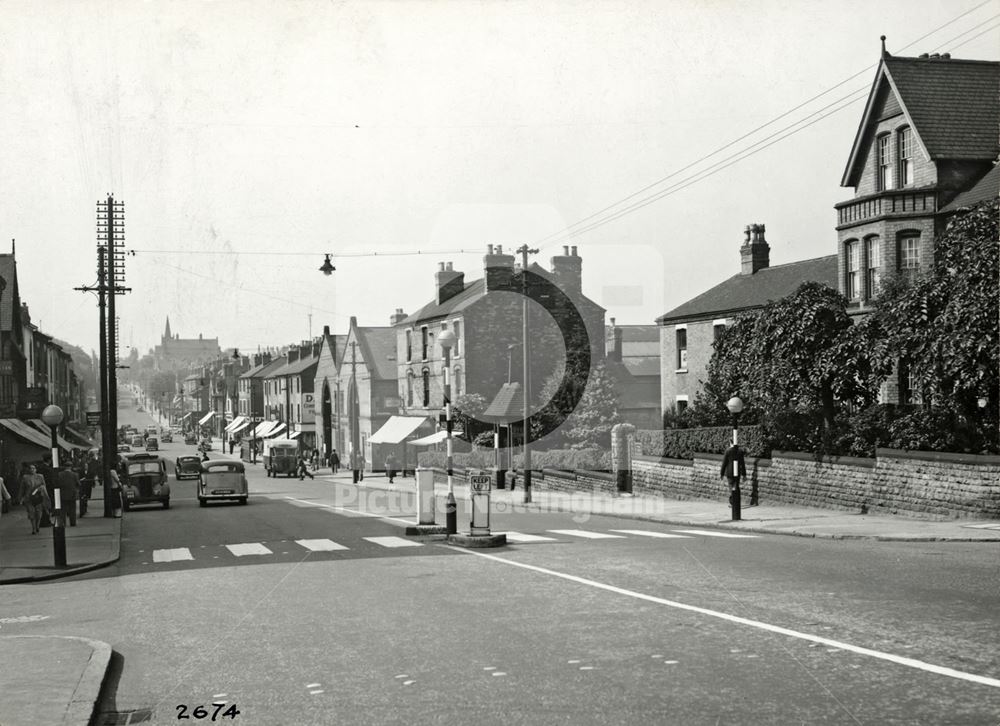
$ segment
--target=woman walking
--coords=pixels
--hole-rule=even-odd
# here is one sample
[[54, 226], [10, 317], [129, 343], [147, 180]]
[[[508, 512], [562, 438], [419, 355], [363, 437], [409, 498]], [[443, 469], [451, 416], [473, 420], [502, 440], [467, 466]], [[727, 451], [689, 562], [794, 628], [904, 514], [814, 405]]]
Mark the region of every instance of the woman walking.
[[51, 501], [48, 494], [44, 477], [37, 473], [36, 466], [31, 464], [28, 472], [22, 479], [22, 502], [25, 506], [28, 518], [32, 528], [32, 534], [38, 533], [43, 512], [47, 513], [51, 512]]

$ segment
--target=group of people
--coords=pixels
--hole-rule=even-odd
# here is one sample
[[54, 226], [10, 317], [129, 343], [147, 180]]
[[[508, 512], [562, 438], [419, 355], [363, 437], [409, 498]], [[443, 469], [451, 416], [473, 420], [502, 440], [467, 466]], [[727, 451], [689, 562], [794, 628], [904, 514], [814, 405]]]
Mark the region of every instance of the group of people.
[[53, 467], [50, 457], [46, 457], [40, 462], [22, 462], [20, 473], [11, 477], [12, 464], [5, 464], [4, 469], [5, 476], [0, 476], [0, 497], [4, 504], [0, 512], [17, 504], [23, 505], [33, 535], [37, 534], [41, 528], [51, 525], [58, 493], [59, 508], [69, 526], [76, 526], [78, 517], [86, 516], [88, 503], [99, 468], [99, 459], [89, 452], [84, 454], [75, 451], [57, 467]]

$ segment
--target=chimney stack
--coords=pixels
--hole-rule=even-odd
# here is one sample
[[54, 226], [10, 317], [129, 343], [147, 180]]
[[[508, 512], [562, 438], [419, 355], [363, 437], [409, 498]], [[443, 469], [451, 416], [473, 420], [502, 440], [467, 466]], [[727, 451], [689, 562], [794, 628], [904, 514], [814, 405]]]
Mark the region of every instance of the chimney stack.
[[569, 247], [563, 246], [564, 255], [551, 257], [551, 264], [552, 272], [556, 282], [565, 293], [579, 293], [582, 285], [582, 259], [578, 255], [576, 246]]
[[296, 346], [289, 346], [286, 352], [286, 363], [290, 364], [298, 361], [299, 357], [300, 349]]
[[441, 304], [465, 290], [464, 277], [464, 272], [454, 271], [451, 262], [445, 263], [440, 261], [439, 266], [439, 270], [435, 273], [436, 295], [437, 304]]
[[394, 326], [400, 323], [409, 316], [404, 312], [402, 308], [396, 308], [394, 313], [390, 317], [390, 325]]
[[765, 224], [751, 224], [744, 229], [745, 240], [740, 249], [741, 261], [741, 275], [752, 275], [761, 270], [769, 267], [769, 246], [765, 238]]
[[495, 245], [489, 244], [488, 253], [483, 257], [484, 269], [485, 292], [500, 289], [510, 289], [513, 276], [515, 256], [508, 254], [504, 254], [502, 245]]

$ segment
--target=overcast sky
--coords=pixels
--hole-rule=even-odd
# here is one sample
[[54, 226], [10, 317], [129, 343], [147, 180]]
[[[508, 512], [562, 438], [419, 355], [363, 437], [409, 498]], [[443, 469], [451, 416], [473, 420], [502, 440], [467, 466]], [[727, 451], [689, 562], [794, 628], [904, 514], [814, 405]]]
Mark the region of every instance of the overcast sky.
[[[344, 333], [352, 314], [364, 325], [386, 325], [394, 308], [411, 312], [431, 299], [438, 261], [450, 261], [470, 279], [480, 276], [486, 244], [533, 245], [543, 266], [566, 244], [577, 245], [583, 259], [584, 291], [621, 323], [652, 323], [654, 318], [737, 272], [744, 225], [766, 223], [772, 265], [836, 253], [834, 204], [853, 195], [839, 185], [885, 34], [890, 53], [950, 52], [960, 58], [1000, 60], [1000, 0], [778, 1], [466, 2], [73, 2], [0, 0], [0, 241], [5, 252], [15, 237], [21, 297], [44, 332], [91, 350], [99, 345], [96, 297], [72, 289], [96, 282], [95, 203], [111, 192], [126, 204], [127, 283], [133, 292], [118, 299], [123, 354], [132, 345], [144, 353], [159, 342], [166, 316], [180, 337], [219, 337], [221, 345], [248, 351], [300, 341], [328, 326]], [[568, 239], [563, 230], [665, 178], [625, 204], [667, 191], [663, 197]], [[733, 164], [726, 160], [772, 135], [767, 147]], [[330, 251], [338, 272], [326, 278], [317, 269]], [[701, 180], [690, 180], [715, 162], [730, 164]]]

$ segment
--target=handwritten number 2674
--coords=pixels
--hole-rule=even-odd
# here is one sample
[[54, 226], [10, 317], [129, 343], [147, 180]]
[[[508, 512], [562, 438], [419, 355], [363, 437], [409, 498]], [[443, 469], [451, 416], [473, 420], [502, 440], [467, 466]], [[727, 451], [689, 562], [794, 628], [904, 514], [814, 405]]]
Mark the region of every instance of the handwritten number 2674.
[[[185, 705], [180, 705], [176, 706], [178, 713], [177, 720], [193, 718], [199, 720], [211, 717], [211, 721], [216, 721], [220, 716], [220, 712], [225, 706], [225, 704], [214, 704], [214, 711], [210, 713], [205, 707], [200, 705], [191, 710], [191, 714], [188, 715], [189, 706]], [[221, 713], [221, 717], [234, 719], [240, 712], [234, 704]]]

